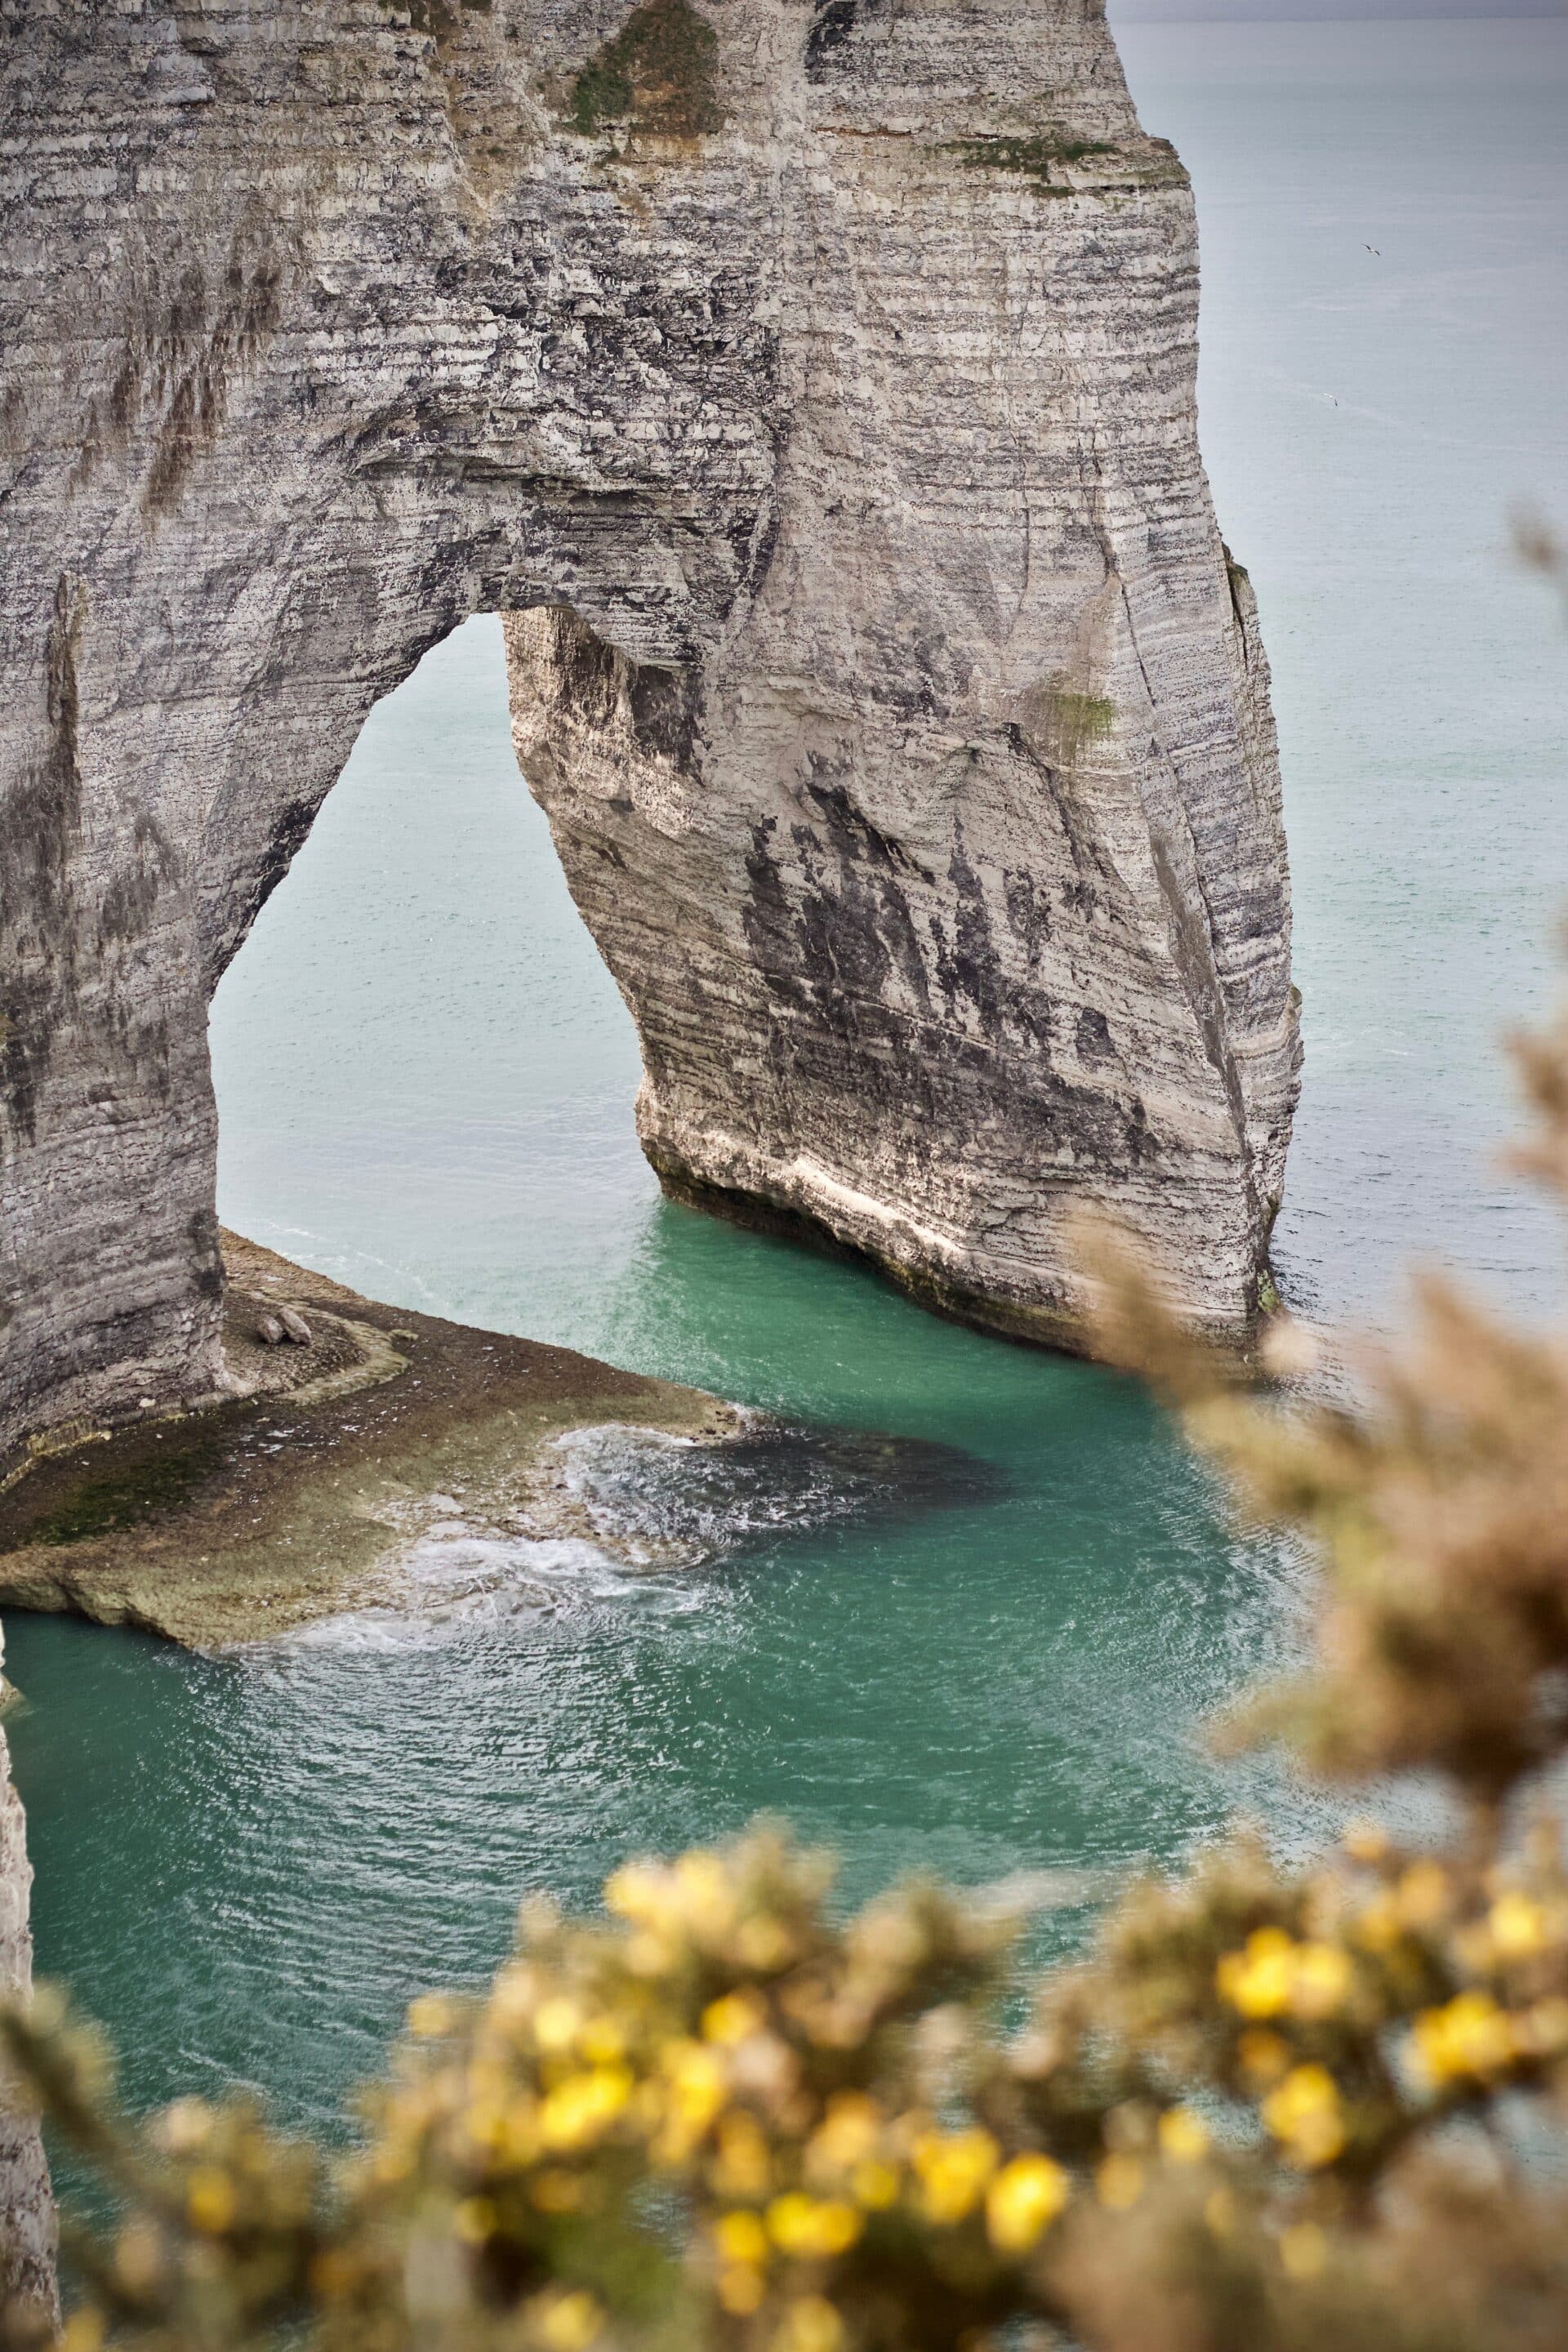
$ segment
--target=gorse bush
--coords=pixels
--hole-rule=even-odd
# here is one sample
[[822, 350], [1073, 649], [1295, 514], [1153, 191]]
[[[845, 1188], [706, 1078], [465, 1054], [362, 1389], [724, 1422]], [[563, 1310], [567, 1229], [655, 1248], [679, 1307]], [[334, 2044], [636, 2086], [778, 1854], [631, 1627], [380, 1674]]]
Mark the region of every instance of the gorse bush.
[[[944, 2352], [1027, 2340], [1145, 2352], [1563, 2352], [1568, 2329], [1568, 1884], [1552, 1793], [1568, 1739], [1568, 1346], [1508, 1327], [1439, 1282], [1424, 1286], [1415, 1344], [1374, 1367], [1349, 1403], [1279, 1385], [1262, 1396], [1185, 1339], [1150, 1277], [1102, 1237], [1093, 1242], [1108, 1347], [1155, 1381], [1255, 1522], [1306, 1538], [1322, 1570], [1314, 1670], [1250, 1711], [1246, 1735], [1286, 1739], [1309, 1769], [1349, 1781], [1416, 1770], [1449, 1797], [1447, 1841], [1415, 1851], [1370, 1824], [1297, 1874], [1242, 1837], [1174, 1884], [1152, 1879], [1126, 1895], [1082, 1963], [1044, 1978], [1020, 2028], [1003, 2022], [1015, 1928], [939, 1887], [908, 1887], [841, 1924], [829, 1908], [830, 1865], [766, 1828], [725, 1849], [628, 1864], [607, 1882], [602, 1922], [525, 1909], [516, 1951], [483, 1996], [426, 1995], [363, 2112], [362, 2144], [344, 2160], [274, 2135], [252, 2104], [183, 2099], [144, 2123], [114, 2114], [103, 2052], [48, 1990], [4, 2022], [16, 2073], [116, 2191], [121, 2218], [109, 2234], [72, 2231], [68, 2352], [172, 2352], [303, 2343], [338, 2352]], [[1518, 1051], [1539, 1124], [1527, 1162], [1568, 1208], [1568, 1022]], [[1286, 1326], [1272, 1341], [1277, 1373], [1300, 1349]]]

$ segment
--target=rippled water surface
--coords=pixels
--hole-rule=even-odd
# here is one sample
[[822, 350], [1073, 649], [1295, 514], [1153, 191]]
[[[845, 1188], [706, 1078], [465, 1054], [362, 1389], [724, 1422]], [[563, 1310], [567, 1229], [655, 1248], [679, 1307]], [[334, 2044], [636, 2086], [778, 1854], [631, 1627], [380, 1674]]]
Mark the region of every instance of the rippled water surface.
[[[289, 2117], [327, 2118], [418, 1985], [492, 1967], [523, 1889], [547, 1885], [579, 1902], [627, 1849], [711, 1834], [771, 1807], [841, 1847], [852, 1893], [917, 1864], [968, 1880], [1177, 1853], [1245, 1797], [1295, 1839], [1321, 1826], [1314, 1801], [1257, 1768], [1221, 1775], [1194, 1743], [1196, 1719], [1288, 1645], [1299, 1593], [1289, 1564], [1224, 1536], [1200, 1479], [1132, 1390], [1103, 1374], [936, 1323], [861, 1272], [661, 1203], [631, 1130], [637, 1060], [628, 1022], [577, 920], [509, 750], [498, 623], [464, 629], [374, 714], [307, 848], [223, 987], [214, 1017], [226, 1221], [383, 1298], [572, 1343], [805, 1420], [817, 1433], [785, 1465], [761, 1439], [700, 1479], [669, 1446], [595, 1432], [567, 1465], [617, 1531], [641, 1530], [640, 1565], [584, 1539], [499, 1549], [454, 1510], [415, 1548], [434, 1599], [423, 1631], [367, 1622], [239, 1662], [195, 1660], [133, 1635], [15, 1617], [8, 1661], [30, 1704], [11, 1724], [36, 1856], [38, 1957], [113, 2029], [135, 2098], [237, 2076], [264, 2086]], [[1506, 505], [1563, 490], [1564, 224], [1560, 146], [1568, 27], [1542, 25], [1131, 28], [1123, 42], [1148, 125], [1176, 139], [1194, 173], [1205, 243], [1204, 436], [1224, 528], [1259, 586], [1284, 740], [1310, 1064], [1280, 1249], [1287, 1286], [1314, 1308], [1387, 1316], [1398, 1262], [1415, 1247], [1460, 1256], [1528, 1302], [1548, 1289], [1552, 1236], [1489, 1160], [1507, 1117], [1489, 1055], [1499, 1024], [1545, 1001], [1552, 908], [1568, 898], [1563, 648], [1548, 602], [1502, 560]]]

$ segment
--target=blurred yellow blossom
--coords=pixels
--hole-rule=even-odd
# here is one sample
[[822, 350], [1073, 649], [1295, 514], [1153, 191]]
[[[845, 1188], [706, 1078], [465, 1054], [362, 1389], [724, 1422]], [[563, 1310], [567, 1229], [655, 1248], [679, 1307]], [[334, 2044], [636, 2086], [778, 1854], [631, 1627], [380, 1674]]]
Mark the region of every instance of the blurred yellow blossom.
[[1046, 2155], [1030, 2152], [1016, 2158], [995, 2175], [985, 2192], [986, 2229], [993, 2245], [1005, 2253], [1015, 2254], [1028, 2251], [1068, 2201], [1071, 2179], [1065, 2168]]
[[1305, 2064], [1294, 2068], [1263, 2102], [1260, 2112], [1266, 2126], [1295, 2162], [1310, 2169], [1333, 2162], [1345, 2146], [1345, 2128], [1339, 2087], [1332, 2075], [1320, 2064]]
[[765, 2265], [770, 2250], [768, 2234], [760, 2217], [752, 2210], [736, 2210], [721, 2216], [715, 2226], [715, 2234], [721, 2252], [727, 2263]]
[[539, 2319], [539, 2332], [550, 2352], [584, 2352], [603, 2332], [604, 2314], [593, 2295], [580, 2291], [552, 2298]]
[[797, 2190], [774, 2199], [767, 2210], [767, 2233], [785, 2254], [805, 2258], [826, 2258], [845, 2252], [858, 2238], [864, 2225], [861, 2216], [852, 2205], [838, 2200], [817, 2200]]
[[930, 2131], [918, 2137], [910, 2152], [910, 2160], [919, 2182], [920, 2202], [926, 2218], [938, 2225], [950, 2226], [963, 2221], [974, 2208], [997, 2163], [999, 2150], [990, 2133], [973, 2129], [948, 2134]]
[[834, 2305], [823, 2296], [810, 2296], [798, 2299], [790, 2305], [772, 2340], [772, 2352], [838, 2352], [846, 2336], [843, 2321]]
[[1511, 1890], [1503, 1894], [1492, 1906], [1487, 1922], [1494, 1952], [1503, 1961], [1515, 1961], [1538, 1956], [1551, 1941], [1551, 1922], [1544, 1906], [1521, 1891]]
[[1160, 2117], [1158, 2134], [1162, 2152], [1170, 2159], [1179, 2162], [1197, 2162], [1206, 2155], [1210, 2145], [1210, 2134], [1202, 2118], [1192, 2108], [1182, 2106], [1164, 2111]]
[[1466, 2077], [1484, 2078], [1508, 2069], [1516, 2053], [1511, 2021], [1490, 1995], [1475, 1988], [1460, 1994], [1443, 2007], [1425, 2011], [1415, 2019], [1413, 2030], [1414, 2053], [1418, 2071], [1433, 2086], [1439, 2087]]

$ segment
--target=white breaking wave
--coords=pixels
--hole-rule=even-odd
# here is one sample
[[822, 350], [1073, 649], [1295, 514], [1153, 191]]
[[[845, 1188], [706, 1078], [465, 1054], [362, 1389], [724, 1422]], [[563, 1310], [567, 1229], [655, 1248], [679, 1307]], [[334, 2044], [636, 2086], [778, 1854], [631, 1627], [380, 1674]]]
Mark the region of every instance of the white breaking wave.
[[[472, 1632], [513, 1625], [609, 1601], [622, 1605], [649, 1585], [647, 1577], [592, 1542], [574, 1538], [532, 1538], [478, 1530], [467, 1525], [437, 1524], [383, 1562], [375, 1580], [385, 1600], [333, 1615], [252, 1648], [273, 1655], [325, 1650], [394, 1655]], [[659, 1596], [668, 1601], [678, 1597], [666, 1590]]]

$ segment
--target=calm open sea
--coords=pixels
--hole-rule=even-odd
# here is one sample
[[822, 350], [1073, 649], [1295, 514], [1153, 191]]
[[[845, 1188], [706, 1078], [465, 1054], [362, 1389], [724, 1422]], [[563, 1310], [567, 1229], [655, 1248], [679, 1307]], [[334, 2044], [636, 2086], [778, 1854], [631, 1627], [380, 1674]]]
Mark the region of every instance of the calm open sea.
[[[1259, 1765], [1219, 1770], [1194, 1738], [1204, 1713], [1290, 1646], [1301, 1588], [1289, 1559], [1226, 1535], [1202, 1480], [1128, 1385], [926, 1318], [870, 1276], [662, 1203], [633, 1139], [636, 1045], [511, 763], [498, 622], [464, 628], [374, 713], [307, 847], [222, 989], [213, 1017], [226, 1222], [386, 1299], [567, 1342], [816, 1421], [940, 1440], [985, 1468], [900, 1520], [785, 1527], [720, 1500], [704, 1559], [639, 1583], [564, 1573], [531, 1613], [377, 1653], [328, 1643], [242, 1665], [61, 1621], [12, 1619], [9, 1666], [30, 1703], [10, 1724], [36, 1856], [37, 1958], [112, 2029], [133, 2099], [243, 2078], [294, 2119], [329, 2119], [420, 1984], [486, 1972], [503, 1952], [519, 1894], [546, 1885], [580, 1903], [626, 1850], [710, 1836], [771, 1807], [841, 1848], [853, 1893], [917, 1864], [970, 1880], [1062, 1864], [1115, 1871], [1211, 1836], [1237, 1801], [1261, 1807], [1289, 1843], [1321, 1832], [1320, 1801]], [[1525, 1304], [1552, 1295], [1557, 1236], [1493, 1161], [1509, 1117], [1495, 1033], [1548, 1001], [1554, 911], [1568, 901], [1568, 643], [1549, 597], [1507, 562], [1505, 511], [1521, 498], [1565, 506], [1568, 25], [1540, 23], [1127, 28], [1122, 42], [1147, 124], [1178, 142], [1196, 183], [1205, 247], [1203, 434], [1225, 531], [1258, 584], [1283, 735], [1309, 1065], [1279, 1250], [1285, 1288], [1312, 1311], [1389, 1320], [1409, 1254], [1447, 1255]]]

